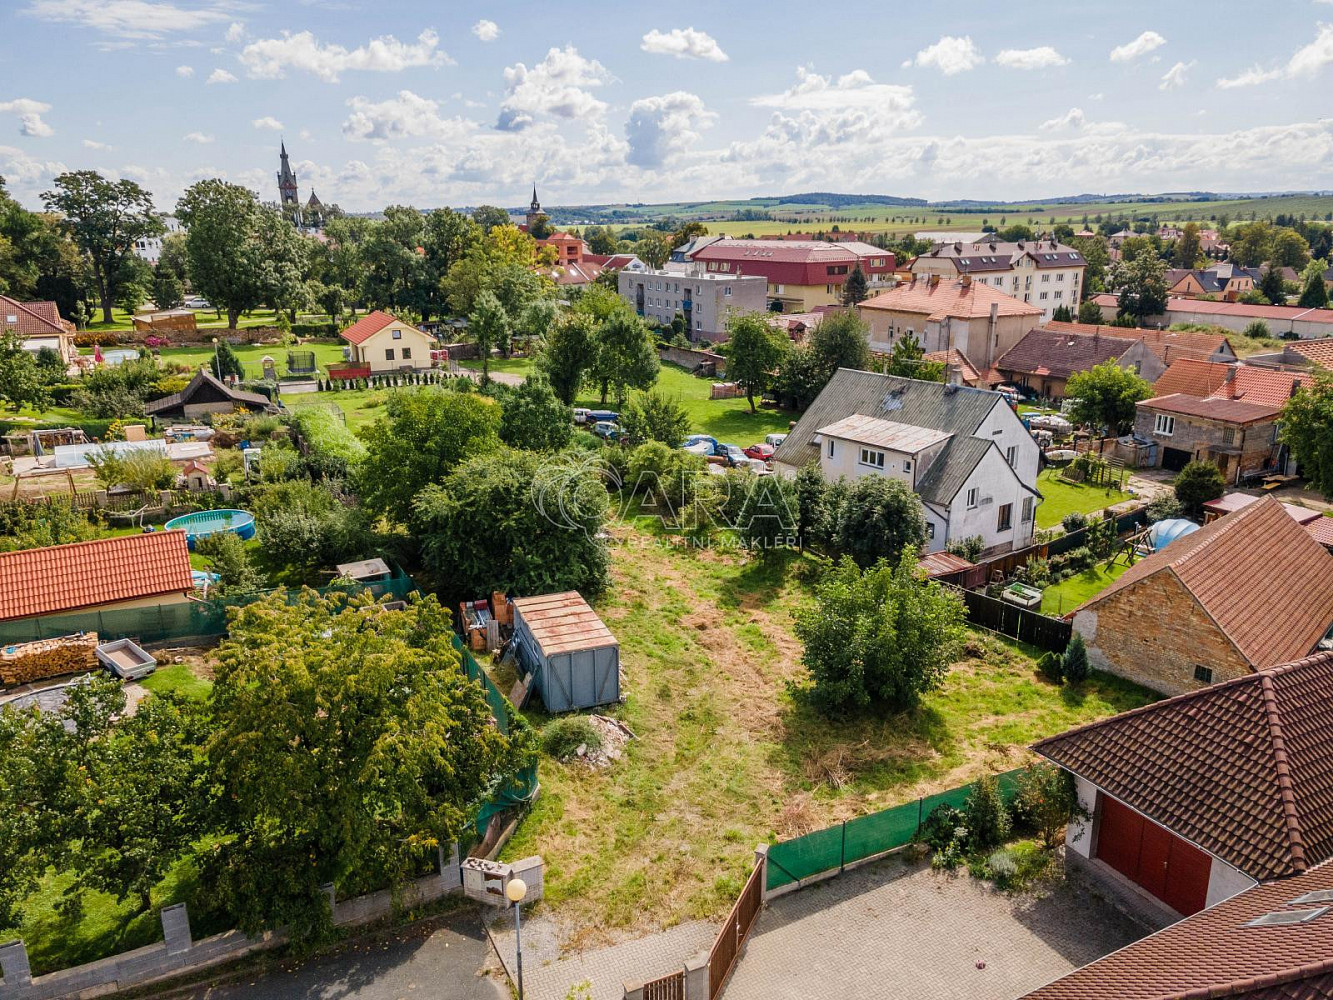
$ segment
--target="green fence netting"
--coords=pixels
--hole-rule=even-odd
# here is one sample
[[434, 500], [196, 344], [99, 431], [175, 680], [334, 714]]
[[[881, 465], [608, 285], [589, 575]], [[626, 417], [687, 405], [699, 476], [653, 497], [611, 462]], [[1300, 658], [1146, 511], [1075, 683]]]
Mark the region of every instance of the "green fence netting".
[[[905, 846], [913, 841], [921, 825], [935, 807], [943, 803], [962, 809], [973, 787], [972, 783], [925, 797], [874, 813], [852, 819], [831, 827], [772, 845], [769, 849], [766, 892]], [[999, 787], [1008, 800], [1015, 795], [1021, 768], [997, 775]]]

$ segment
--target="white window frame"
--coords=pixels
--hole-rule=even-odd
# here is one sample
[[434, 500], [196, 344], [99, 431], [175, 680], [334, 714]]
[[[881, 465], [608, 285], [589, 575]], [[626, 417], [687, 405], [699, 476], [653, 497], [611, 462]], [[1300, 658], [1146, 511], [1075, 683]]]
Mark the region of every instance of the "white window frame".
[[1175, 417], [1169, 414], [1159, 413], [1155, 415], [1154, 434], [1158, 436], [1174, 436]]
[[966, 496], [966, 505], [967, 509], [976, 509], [979, 505], [979, 488], [974, 487], [968, 490]]
[[872, 468], [881, 471], [885, 468], [885, 452], [865, 447], [861, 447], [858, 462], [860, 466]]
[[905, 459], [903, 462], [903, 471], [906, 473], [910, 473], [912, 470], [912, 459]]

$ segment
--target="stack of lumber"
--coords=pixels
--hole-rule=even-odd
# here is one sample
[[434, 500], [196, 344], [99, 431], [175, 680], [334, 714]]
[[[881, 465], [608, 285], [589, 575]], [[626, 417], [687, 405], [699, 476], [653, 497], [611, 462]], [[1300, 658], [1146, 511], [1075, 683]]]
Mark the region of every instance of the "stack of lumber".
[[98, 664], [95, 651], [98, 644], [97, 633], [81, 633], [74, 635], [0, 647], [0, 686], [13, 686], [62, 675], [96, 669]]

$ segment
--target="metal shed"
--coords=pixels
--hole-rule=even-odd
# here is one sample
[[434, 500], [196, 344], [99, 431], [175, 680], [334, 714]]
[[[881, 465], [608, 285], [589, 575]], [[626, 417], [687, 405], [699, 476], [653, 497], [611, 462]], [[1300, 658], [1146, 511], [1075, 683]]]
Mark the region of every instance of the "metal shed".
[[533, 675], [533, 682], [549, 712], [565, 712], [619, 701], [619, 645], [615, 637], [579, 594], [571, 592], [513, 600], [515, 652], [522, 670]]

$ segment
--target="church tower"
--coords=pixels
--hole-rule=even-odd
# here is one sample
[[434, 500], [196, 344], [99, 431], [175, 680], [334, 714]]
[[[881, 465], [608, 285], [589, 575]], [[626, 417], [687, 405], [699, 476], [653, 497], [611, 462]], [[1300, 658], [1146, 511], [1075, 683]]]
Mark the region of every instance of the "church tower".
[[534, 183], [532, 198], [526, 217], [526, 224], [529, 231], [542, 213], [542, 209], [538, 199], [536, 187]]
[[301, 209], [297, 187], [297, 178], [289, 163], [289, 158], [283, 141], [281, 145], [280, 166], [277, 176], [281, 204], [283, 211], [291, 217], [296, 225], [301, 225]]

